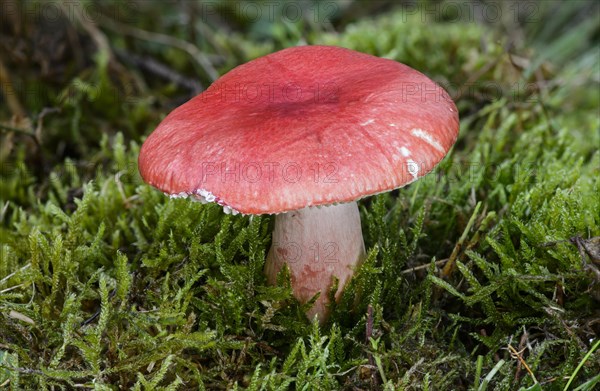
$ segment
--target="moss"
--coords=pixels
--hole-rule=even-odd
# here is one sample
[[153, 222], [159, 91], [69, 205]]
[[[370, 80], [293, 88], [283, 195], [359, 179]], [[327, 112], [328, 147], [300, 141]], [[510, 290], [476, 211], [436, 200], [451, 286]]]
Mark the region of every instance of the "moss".
[[[181, 89], [152, 83], [130, 91], [125, 105], [106, 91], [124, 91], [121, 77], [143, 78], [132, 69], [114, 71], [102, 55], [82, 69], [72, 64], [64, 84], [47, 88], [64, 93], [51, 103], [63, 110], [36, 122], [46, 143], [37, 147], [31, 134], [2, 133], [10, 146], [8, 154], [1, 154], [0, 212], [0, 385], [13, 389], [131, 388], [139, 390], [212, 389], [499, 389], [564, 389], [566, 385], [591, 390], [600, 380], [598, 341], [600, 298], [596, 261], [568, 239], [600, 237], [600, 122], [598, 118], [598, 55], [593, 53], [597, 35], [591, 27], [580, 33], [564, 19], [556, 28], [578, 42], [570, 58], [549, 59], [538, 48], [553, 50], [545, 29], [532, 24], [523, 27], [523, 42], [507, 54], [505, 34], [495, 25], [435, 20], [423, 24], [419, 17], [398, 11], [351, 23], [339, 33], [324, 33], [317, 27], [279, 24], [248, 27], [264, 42], [243, 41], [242, 34], [216, 32], [212, 44], [229, 55], [221, 71], [296, 40], [345, 46], [408, 63], [449, 87], [461, 111], [461, 135], [453, 151], [430, 175], [409, 187], [361, 201], [361, 212], [368, 256], [323, 328], [304, 319], [304, 307], [295, 301], [284, 273], [278, 286], [267, 286], [262, 268], [270, 243], [271, 217], [225, 216], [217, 206], [170, 199], [141, 182], [135, 163], [143, 137], [182, 95]], [[137, 46], [110, 32], [111, 44], [142, 53], [158, 53], [154, 45]], [[189, 72], [185, 55], [173, 49], [176, 71]], [[166, 19], [164, 30], [177, 37], [183, 34]], [[141, 19], [138, 26], [149, 29], [152, 21]], [[23, 74], [26, 83], [39, 83], [31, 75]], [[44, 106], [23, 100], [31, 110]], [[164, 6], [168, 16], [180, 11]], [[514, 64], [517, 56], [527, 65]], [[569, 7], [568, 15], [580, 15]]]

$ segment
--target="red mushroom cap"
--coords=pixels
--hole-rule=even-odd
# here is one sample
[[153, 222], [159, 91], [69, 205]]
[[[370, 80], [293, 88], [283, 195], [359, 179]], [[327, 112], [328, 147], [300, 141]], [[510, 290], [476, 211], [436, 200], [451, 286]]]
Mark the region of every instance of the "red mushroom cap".
[[432, 170], [454, 144], [459, 131], [458, 110], [446, 91], [421, 73], [403, 64], [339, 47], [325, 46], [301, 46], [282, 50], [238, 66], [214, 82], [207, 90], [171, 112], [143, 144], [139, 158], [140, 173], [146, 182], [173, 196], [192, 196], [207, 201], [215, 201], [227, 209], [247, 214], [279, 213], [311, 206], [347, 202], [403, 186]]

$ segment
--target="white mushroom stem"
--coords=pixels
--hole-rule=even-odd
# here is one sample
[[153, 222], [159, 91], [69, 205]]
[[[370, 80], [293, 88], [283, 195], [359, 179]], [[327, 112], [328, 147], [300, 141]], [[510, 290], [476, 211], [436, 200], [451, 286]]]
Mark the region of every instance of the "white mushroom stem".
[[362, 233], [359, 211], [356, 202], [343, 204], [320, 207], [312, 207], [277, 215], [275, 219], [273, 242], [266, 261], [265, 271], [269, 284], [275, 284], [277, 275], [285, 263], [290, 271], [293, 291], [296, 298], [304, 304], [317, 293], [322, 292], [307, 314], [310, 320], [316, 315], [322, 324], [329, 315], [329, 292], [332, 286], [334, 276], [340, 281], [334, 298], [339, 299], [344, 286], [350, 279], [365, 256], [365, 248]]

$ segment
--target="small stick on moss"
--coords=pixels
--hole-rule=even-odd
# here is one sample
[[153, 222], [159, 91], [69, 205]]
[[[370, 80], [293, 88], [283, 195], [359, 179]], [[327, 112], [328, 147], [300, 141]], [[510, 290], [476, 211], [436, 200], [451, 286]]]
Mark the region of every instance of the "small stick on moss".
[[17, 128], [9, 126], [2, 124], [0, 124], [0, 130], [8, 132], [12, 132], [24, 135], [31, 137], [36, 144], [39, 147], [39, 143], [36, 137], [36, 135], [33, 131], [26, 129]]
[[20, 272], [24, 270], [25, 270], [31, 266], [31, 262], [28, 263], [19, 269], [11, 273], [0, 280], [0, 284], [1, 284], [7, 281], [15, 275]]
[[3, 294], [19, 288], [25, 286], [25, 283], [21, 284], [20, 284], [4, 289], [5, 290], [0, 290], [0, 294]]
[[453, 272], [456, 259], [463, 248], [469, 232], [474, 224], [480, 208], [481, 206], [481, 202], [482, 201], [478, 202], [468, 223], [459, 240], [456, 244], [453, 251], [450, 256], [442, 272], [443, 276], [449, 277]]
[[[366, 328], [365, 341], [368, 347], [370, 343], [373, 334], [373, 319], [374, 321], [373, 312], [373, 307], [369, 303], [367, 310]], [[372, 353], [368, 352], [368, 360], [370, 368], [375, 368], [375, 362]], [[378, 381], [373, 371], [371, 371], [371, 379], [374, 385], [378, 385]]]
[[[80, 327], [86, 326], [87, 325], [94, 321], [101, 314], [102, 308], [99, 308], [92, 316], [82, 322], [81, 321]], [[116, 289], [113, 289], [110, 293], [108, 298], [111, 299], [116, 295]]]
[[534, 374], [525, 361], [522, 357], [521, 354], [524, 350], [524, 349], [517, 351], [512, 345], [508, 345], [508, 348], [513, 358], [517, 358], [519, 361], [525, 368], [533, 379], [534, 383], [538, 383], [538, 382]]
[[587, 254], [593, 263], [600, 264], [600, 237], [594, 237], [586, 239], [580, 236], [574, 236], [569, 239], [569, 241], [577, 246], [583, 261], [585, 262], [585, 254]]
[[[426, 264], [425, 264], [407, 269], [400, 272], [402, 274], [409, 274], [416, 271], [429, 268], [432, 264], [428, 263]], [[448, 258], [434, 262], [435, 266], [440, 266], [446, 263], [451, 258]]]
[[[547, 242], [540, 245], [542, 247], [552, 247], [559, 243], [569, 242], [577, 246], [581, 259], [583, 269], [593, 272], [595, 274], [596, 280], [600, 281], [600, 271], [594, 264], [600, 264], [600, 237], [598, 236], [585, 239], [577, 234], [567, 240], [560, 240]], [[591, 259], [591, 263], [587, 262], [586, 255]]]
[[[580, 254], [584, 270], [587, 270], [593, 272], [597, 281], [600, 281], [600, 270], [594, 265], [596, 264], [600, 265], [600, 237], [593, 237], [589, 239], [584, 239], [580, 236], [576, 236], [569, 239], [570, 242], [576, 245]], [[586, 261], [585, 253], [586, 253], [592, 262], [590, 263]]]
[[[519, 344], [519, 351], [523, 351], [528, 338], [528, 334], [526, 330], [524, 330], [523, 334], [521, 337]], [[514, 383], [517, 384], [519, 383], [521, 373], [522, 365], [521, 361], [518, 361], [515, 376]]]

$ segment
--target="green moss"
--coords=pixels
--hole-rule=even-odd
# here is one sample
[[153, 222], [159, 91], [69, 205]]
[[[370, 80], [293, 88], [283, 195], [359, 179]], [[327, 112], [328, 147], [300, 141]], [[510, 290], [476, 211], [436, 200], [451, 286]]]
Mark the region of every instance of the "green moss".
[[[600, 370], [599, 351], [591, 349], [599, 333], [600, 290], [592, 259], [568, 240], [577, 236], [587, 239], [600, 236], [600, 121], [598, 117], [598, 55], [593, 53], [593, 30], [585, 29], [587, 46], [578, 46], [570, 59], [562, 58], [555, 69], [547, 58], [539, 63], [548, 86], [538, 89], [514, 89], [533, 80], [526, 70], [513, 65], [498, 28], [472, 23], [422, 22], [415, 16], [393, 13], [348, 25], [341, 34], [325, 33], [300, 25], [252, 26], [261, 38], [270, 31], [275, 38], [259, 43], [241, 41], [241, 35], [216, 33], [213, 44], [229, 55], [223, 70], [306, 35], [308, 42], [340, 45], [405, 62], [451, 87], [461, 111], [461, 136], [451, 154], [430, 175], [407, 188], [363, 200], [360, 205], [368, 257], [333, 310], [331, 321], [322, 328], [304, 318], [305, 307], [295, 301], [284, 273], [278, 286], [268, 286], [262, 271], [270, 243], [271, 217], [225, 216], [218, 206], [169, 199], [140, 180], [136, 164], [142, 137], [169, 109], [153, 112], [151, 104], [170, 100], [151, 85], [134, 91], [124, 106], [107, 96], [92, 95], [91, 85], [120, 89], [103, 57], [69, 80], [69, 99], [55, 102], [64, 110], [43, 124], [44, 138], [51, 141], [38, 151], [27, 135], [16, 142], [2, 164], [0, 193], [0, 385], [14, 389], [130, 388], [139, 390], [214, 389], [487, 389], [512, 390], [534, 386], [534, 380], [508, 346], [517, 350], [543, 389], [563, 389], [576, 373], [569, 386], [592, 390]], [[543, 46], [545, 34], [528, 25], [526, 42], [535, 48]], [[514, 54], [533, 60], [544, 57], [523, 43]], [[61, 138], [80, 143], [69, 153], [55, 154]], [[457, 94], [462, 83], [474, 82], [468, 93]], [[172, 61], [185, 72], [185, 56]], [[367, 323], [372, 324], [372, 335], [365, 336]], [[124, 45], [122, 38], [109, 36], [118, 45]]]

